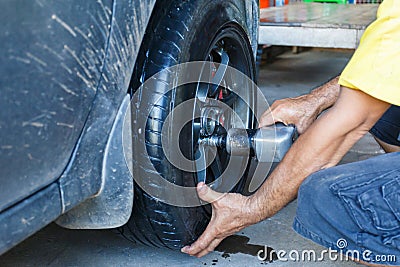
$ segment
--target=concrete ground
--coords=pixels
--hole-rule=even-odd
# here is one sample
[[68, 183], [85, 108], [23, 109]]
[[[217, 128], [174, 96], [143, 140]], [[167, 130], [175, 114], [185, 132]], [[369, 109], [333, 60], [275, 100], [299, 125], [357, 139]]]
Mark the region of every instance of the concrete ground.
[[[309, 241], [296, 234], [291, 228], [292, 221], [296, 210], [296, 200], [275, 216], [256, 225], [250, 226], [225, 242], [222, 252], [214, 252], [200, 259], [194, 258], [175, 251], [148, 247], [138, 244], [134, 244], [122, 238], [111, 230], [93, 231], [65, 230], [53, 223], [0, 257], [0, 266], [148, 266], [258, 266], [267, 264], [273, 267], [284, 266], [356, 266], [357, 264], [346, 261], [333, 261], [326, 257], [323, 261], [317, 261], [295, 262], [290, 260], [286, 262], [280, 261], [267, 262], [259, 260], [256, 255], [258, 251], [266, 246], [277, 250], [284, 250], [288, 252], [295, 250], [301, 254], [303, 250], [315, 250], [317, 258], [324, 248]], [[298, 54], [286, 53], [280, 56], [273, 62], [262, 66], [259, 81], [261, 89], [270, 101], [290, 96], [295, 96], [306, 93], [312, 88], [340, 73], [351, 55], [348, 51], [310, 50]], [[364, 159], [382, 153], [371, 137], [367, 136], [363, 139], [347, 154], [342, 163]]]

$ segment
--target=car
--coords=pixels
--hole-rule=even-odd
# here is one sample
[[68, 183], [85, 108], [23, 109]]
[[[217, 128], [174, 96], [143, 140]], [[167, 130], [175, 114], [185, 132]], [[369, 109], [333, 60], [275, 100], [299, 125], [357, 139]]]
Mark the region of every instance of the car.
[[[237, 69], [255, 82], [255, 58], [257, 43], [259, 9], [257, 0], [94, 0], [42, 1], [5, 0], [1, 3], [0, 58], [0, 111], [0, 255], [53, 221], [61, 226], [72, 229], [95, 229], [118, 228], [123, 235], [149, 245], [177, 249], [194, 241], [206, 227], [210, 216], [210, 206], [175, 206], [162, 201], [145, 188], [158, 186], [147, 180], [148, 175], [155, 172], [167, 181], [180, 186], [193, 186], [200, 181], [212, 182], [219, 177], [226, 167], [229, 157], [223, 150], [218, 150], [216, 158], [203, 172], [184, 171], [171, 164], [162, 148], [162, 128], [170, 113], [184, 101], [198, 96], [201, 86], [186, 85], [170, 94], [164, 84], [179, 79], [179, 70], [166, 81], [161, 78], [153, 80], [153, 89], [148, 89], [144, 84], [158, 73], [185, 62], [204, 61], [211, 62], [215, 68], [212, 75], [225, 74], [224, 64]], [[204, 99], [218, 100], [243, 113], [246, 128], [254, 127], [255, 121], [249, 107], [240, 108], [240, 99], [228, 89], [216, 86], [212, 92], [202, 91]], [[194, 159], [201, 147], [197, 144], [201, 130], [194, 117], [179, 133], [180, 148], [187, 158]], [[124, 151], [122, 134], [127, 111], [132, 109], [131, 100], [136, 109], [130, 116], [132, 149]], [[217, 111], [213, 106], [202, 107], [200, 118]], [[232, 191], [241, 192], [245, 180], [244, 175]], [[146, 156], [135, 148], [143, 144], [147, 152]], [[136, 125], [138, 120], [145, 120], [144, 129]], [[253, 88], [248, 88], [248, 98], [252, 100]], [[149, 159], [151, 165], [141, 164], [144, 158]], [[241, 159], [245, 170], [249, 159]], [[207, 128], [214, 121], [205, 121]], [[150, 103], [152, 108], [144, 118]], [[225, 127], [231, 127], [227, 118]], [[226, 78], [221, 76], [220, 83]]]

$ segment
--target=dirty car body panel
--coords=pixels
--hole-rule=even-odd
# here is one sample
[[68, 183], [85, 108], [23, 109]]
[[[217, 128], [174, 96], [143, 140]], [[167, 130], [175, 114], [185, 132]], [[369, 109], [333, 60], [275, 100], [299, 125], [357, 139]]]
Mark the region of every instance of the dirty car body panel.
[[0, 60], [0, 110], [0, 254], [41, 228], [84, 200], [98, 193], [102, 186], [102, 165], [105, 147], [118, 110], [126, 94], [138, 50], [155, 1], [128, 1], [110, 0], [88, 1], [36, 1], [8, 0], [1, 3]]
[[[111, 0], [103, 7], [93, 1], [33, 1], [13, 0], [3, 4], [0, 19], [3, 29], [0, 34], [2, 48], [0, 70], [1, 76], [0, 83], [2, 94], [0, 99], [1, 113], [1, 146], [0, 161], [2, 165], [0, 172], [3, 179], [0, 189], [0, 210], [4, 209], [52, 182], [60, 176], [68, 162], [74, 147], [79, 137], [94, 100], [101, 75], [109, 33], [111, 13], [103, 12], [112, 8]], [[106, 25], [97, 24], [101, 19]]]

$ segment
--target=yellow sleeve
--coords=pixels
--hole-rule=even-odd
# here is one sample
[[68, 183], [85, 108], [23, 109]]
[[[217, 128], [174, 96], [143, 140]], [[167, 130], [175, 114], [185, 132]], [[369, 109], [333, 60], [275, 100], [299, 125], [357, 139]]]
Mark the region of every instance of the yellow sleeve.
[[339, 84], [350, 88], [360, 90], [376, 98], [392, 104], [400, 106], [400, 2], [396, 4], [399, 0], [385, 0], [379, 8], [377, 18], [366, 30], [361, 39], [360, 44], [356, 51], [341, 75], [339, 80]]

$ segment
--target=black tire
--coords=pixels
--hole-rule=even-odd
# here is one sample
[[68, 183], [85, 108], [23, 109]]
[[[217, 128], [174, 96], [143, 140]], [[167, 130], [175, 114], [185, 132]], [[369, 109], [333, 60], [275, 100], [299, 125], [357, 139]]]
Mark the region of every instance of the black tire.
[[[230, 57], [240, 63], [236, 64], [232, 59], [233, 66], [254, 80], [255, 72], [253, 55], [246, 30], [243, 6], [243, 1], [229, 0], [196, 1], [168, 0], [162, 0], [157, 2], [145, 36], [134, 72], [131, 85], [133, 91], [154, 74], [168, 67], [184, 62], [206, 60], [219, 39], [228, 41], [232, 39], [229, 50]], [[142, 190], [139, 185], [135, 184], [134, 206], [130, 220], [123, 228], [124, 234], [132, 237], [136, 240], [147, 245], [175, 249], [179, 249], [183, 246], [193, 242], [204, 230], [210, 218], [210, 208], [204, 206], [185, 208], [172, 206], [159, 201]], [[175, 94], [165, 94], [167, 89], [164, 81], [160, 81], [155, 92], [150, 93], [157, 99], [160, 95], [164, 95], [161, 101], [154, 106], [147, 120], [144, 140], [139, 139], [134, 141], [145, 143], [148, 155], [153, 165], [162, 177], [173, 183], [184, 186], [195, 186], [197, 182], [196, 173], [190, 173], [179, 170], [169, 163], [164, 154], [161, 147], [161, 130], [164, 121], [171, 110], [181, 102], [195, 96], [195, 87], [188, 86], [181, 90], [177, 90]], [[134, 152], [134, 176], [139, 177], [146, 177], [147, 168], [135, 164], [143, 155]], [[195, 143], [192, 139], [181, 147], [183, 153], [189, 158], [193, 158]], [[144, 103], [137, 103], [139, 112], [133, 115], [132, 121], [144, 115], [140, 111]], [[253, 116], [249, 114], [248, 127], [254, 126]], [[191, 139], [193, 132], [189, 129], [183, 138]], [[243, 182], [233, 189], [237, 192], [241, 191]], [[248, 159], [245, 159], [244, 168], [248, 166]], [[149, 93], [142, 88], [140, 94]], [[146, 99], [151, 99], [152, 95], [148, 95]], [[224, 153], [221, 157], [228, 157]]]

